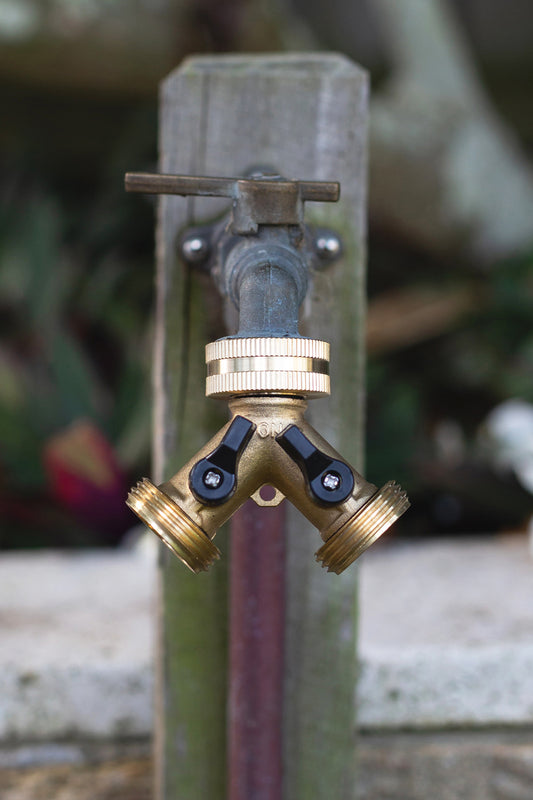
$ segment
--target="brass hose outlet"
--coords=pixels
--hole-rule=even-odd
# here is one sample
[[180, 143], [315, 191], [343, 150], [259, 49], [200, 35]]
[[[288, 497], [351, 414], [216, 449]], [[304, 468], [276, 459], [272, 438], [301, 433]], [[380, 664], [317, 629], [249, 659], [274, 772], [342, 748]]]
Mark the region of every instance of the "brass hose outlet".
[[[207, 570], [220, 553], [212, 541], [218, 528], [252, 495], [261, 505], [259, 493], [262, 486], [269, 485], [276, 489], [276, 503], [287, 497], [319, 531], [325, 543], [315, 557], [329, 571], [340, 573], [365, 551], [409, 506], [406, 496], [396, 484], [390, 483], [379, 490], [354, 470], [304, 418], [307, 402], [305, 397], [295, 395], [293, 385], [304, 385], [303, 375], [327, 377], [328, 343], [302, 339], [245, 340], [227, 339], [207, 345], [208, 393], [226, 396], [229, 388], [209, 381], [215, 375], [231, 376], [233, 396], [228, 399], [232, 418], [202, 449], [169, 480], [156, 487], [145, 478], [131, 491], [127, 503], [135, 512], [190, 569], [196, 572]], [[326, 392], [325, 383], [317, 384], [310, 381], [306, 390], [311, 396]]]
[[408, 509], [410, 504], [405, 493], [395, 482], [390, 481], [378, 491], [374, 495], [358, 512], [329, 537], [315, 555], [317, 561], [330, 572], [341, 573], [361, 555]]
[[137, 515], [189, 569], [196, 573], [207, 570], [214, 560], [220, 558], [220, 552], [206, 535], [182, 509], [148, 479], [144, 478], [130, 492], [126, 503]]

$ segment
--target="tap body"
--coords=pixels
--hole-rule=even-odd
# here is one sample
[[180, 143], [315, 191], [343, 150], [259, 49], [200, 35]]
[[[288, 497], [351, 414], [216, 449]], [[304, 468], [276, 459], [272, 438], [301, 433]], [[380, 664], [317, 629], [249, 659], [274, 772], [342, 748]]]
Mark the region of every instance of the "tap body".
[[[322, 269], [342, 252], [340, 240], [331, 232], [327, 234], [328, 247], [320, 245], [321, 237], [303, 222], [304, 200], [337, 201], [341, 187], [336, 183], [285, 180], [276, 174], [262, 172], [245, 179], [133, 174], [126, 176], [126, 187], [134, 191], [223, 196], [233, 199], [229, 217], [211, 227], [188, 232], [181, 246], [182, 257], [211, 275], [222, 295], [230, 299], [240, 315], [237, 334], [206, 345], [206, 396], [227, 398], [231, 415], [229, 422], [175, 475], [157, 487], [145, 478], [129, 493], [128, 505], [193, 572], [207, 569], [220, 553], [212, 541], [217, 530], [250, 496], [260, 505], [275, 505], [286, 496], [318, 530], [324, 542], [315, 556], [329, 571], [342, 572], [407, 509], [409, 502], [399, 487], [391, 481], [379, 490], [356, 472], [304, 418], [308, 398], [330, 395], [329, 343], [299, 336], [298, 313], [307, 291], [313, 269]], [[260, 493], [265, 484], [276, 489], [272, 502], [266, 502]]]

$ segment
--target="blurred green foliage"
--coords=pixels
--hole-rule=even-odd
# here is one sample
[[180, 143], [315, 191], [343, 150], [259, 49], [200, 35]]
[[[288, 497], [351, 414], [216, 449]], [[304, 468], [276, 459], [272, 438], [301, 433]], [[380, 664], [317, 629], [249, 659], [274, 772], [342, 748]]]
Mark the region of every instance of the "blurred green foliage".
[[139, 128], [127, 128], [127, 135], [113, 145], [92, 177], [87, 174], [87, 164], [79, 164], [80, 185], [76, 186], [76, 161], [72, 175], [57, 180], [30, 157], [31, 175], [19, 159], [4, 168], [0, 205], [0, 504], [0, 546], [106, 544], [105, 533], [87, 529], [51, 497], [42, 454], [50, 438], [78, 420], [89, 420], [107, 437], [123, 470], [136, 476], [148, 468], [150, 436], [150, 341], [153, 274], [153, 219], [145, 202], [128, 199], [123, 193], [124, 162], [153, 152], [154, 129], [147, 144], [142, 124], [139, 144]]
[[[61, 546], [114, 543], [117, 534], [88, 527], [53, 495], [42, 455], [52, 438], [79, 420], [90, 420], [106, 438], [129, 483], [149, 471], [151, 334], [154, 268], [153, 219], [147, 199], [123, 194], [123, 173], [128, 170], [151, 170], [155, 165], [156, 105], [94, 96], [39, 95], [11, 90], [18, 104], [0, 136], [0, 331], [0, 547]], [[533, 254], [483, 273], [454, 259], [436, 261], [396, 240], [371, 231], [369, 274], [370, 299], [397, 289], [428, 285], [434, 287], [476, 286], [479, 304], [437, 335], [369, 358], [368, 386], [367, 471], [369, 480], [381, 484], [393, 477], [406, 487], [414, 503], [403, 523], [405, 531], [490, 529], [520, 522], [532, 508], [531, 496], [507, 479], [502, 481], [478, 455], [477, 434], [490, 410], [510, 396], [533, 402]], [[447, 461], [438, 445], [439, 425], [451, 422], [459, 430], [463, 448], [461, 464]], [[449, 525], [434, 511], [444, 505], [462, 504], [462, 513]]]
[[[396, 255], [383, 253], [383, 243], [376, 245], [376, 264], [372, 264], [371, 246], [369, 274], [372, 297], [395, 286], [431, 285], [432, 289], [467, 286], [475, 288], [477, 303], [470, 311], [454, 320], [447, 329], [415, 344], [369, 357], [368, 369], [367, 473], [379, 485], [394, 476], [407, 490], [413, 501], [413, 509], [403, 522], [404, 532], [426, 532], [430, 530], [483, 532], [520, 525], [533, 511], [533, 499], [512, 474], [501, 474], [486, 458], [486, 453], [479, 448], [479, 435], [489, 411], [512, 396], [533, 404], [533, 252], [482, 273], [471, 265], [431, 264], [411, 252], [406, 257], [396, 243]], [[461, 451], [451, 459], [444, 458], [437, 440], [439, 428], [444, 423], [458, 433]], [[442, 496], [457, 503], [457, 517], [449, 524], [433, 511]]]

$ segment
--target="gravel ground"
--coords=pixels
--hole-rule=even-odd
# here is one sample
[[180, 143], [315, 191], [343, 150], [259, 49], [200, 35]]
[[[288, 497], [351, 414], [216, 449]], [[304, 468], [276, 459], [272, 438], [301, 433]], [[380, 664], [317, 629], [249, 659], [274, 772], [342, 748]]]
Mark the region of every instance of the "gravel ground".
[[152, 800], [152, 765], [150, 759], [146, 759], [110, 762], [94, 765], [59, 765], [20, 770], [12, 769], [0, 771], [0, 797], [4, 800]]

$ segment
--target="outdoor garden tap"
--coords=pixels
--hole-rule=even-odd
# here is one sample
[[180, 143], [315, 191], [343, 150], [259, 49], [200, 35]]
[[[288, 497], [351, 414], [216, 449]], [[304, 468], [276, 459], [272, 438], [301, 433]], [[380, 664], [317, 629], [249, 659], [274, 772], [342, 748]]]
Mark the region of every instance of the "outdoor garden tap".
[[277, 505], [286, 497], [318, 528], [324, 542], [315, 556], [328, 570], [340, 573], [370, 546], [410, 505], [404, 492], [392, 481], [379, 490], [360, 475], [304, 419], [308, 398], [330, 395], [329, 343], [299, 336], [298, 311], [307, 291], [310, 270], [338, 257], [341, 247], [337, 236], [329, 231], [313, 231], [303, 223], [303, 205], [306, 200], [337, 201], [340, 187], [337, 183], [285, 180], [276, 175], [260, 173], [244, 179], [134, 174], [126, 176], [126, 188], [131, 191], [229, 197], [232, 201], [231, 214], [219, 224], [189, 231], [181, 242], [182, 257], [210, 272], [223, 295], [230, 297], [240, 314], [237, 334], [206, 345], [206, 396], [227, 399], [232, 419], [171, 479], [157, 486], [145, 478], [129, 493], [128, 505], [194, 573], [206, 570], [220, 553], [212, 541], [218, 528], [250, 497], [263, 507]]

